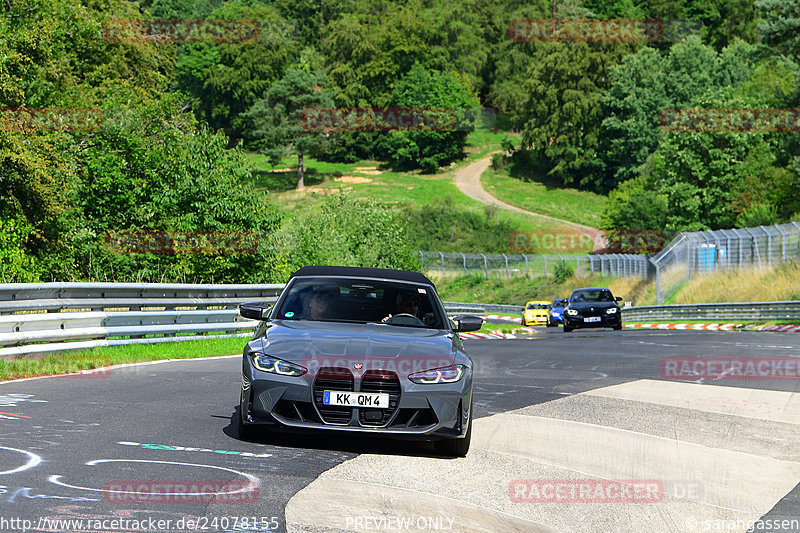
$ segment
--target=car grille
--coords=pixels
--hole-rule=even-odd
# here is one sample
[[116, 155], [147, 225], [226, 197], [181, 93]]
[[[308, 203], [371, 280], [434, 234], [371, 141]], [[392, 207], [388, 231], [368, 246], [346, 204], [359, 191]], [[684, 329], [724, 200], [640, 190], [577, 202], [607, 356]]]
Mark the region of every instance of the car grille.
[[345, 368], [323, 367], [319, 371], [315, 380], [313, 389], [314, 399], [316, 405], [324, 422], [334, 424], [346, 424], [350, 423], [353, 408], [349, 407], [331, 406], [327, 406], [323, 404], [323, 398], [324, 390], [347, 391], [354, 391], [354, 378], [349, 369]]
[[[358, 391], [368, 393], [385, 393], [389, 395], [389, 407], [384, 409], [374, 408], [358, 408], [358, 419], [361, 425], [378, 427], [387, 425], [398, 408], [401, 391], [400, 381], [396, 373], [391, 371], [375, 370], [369, 370], [361, 377]], [[349, 369], [345, 368], [325, 367], [318, 372], [313, 388], [314, 400], [323, 422], [331, 424], [349, 425], [354, 407], [327, 406], [323, 404], [324, 390], [347, 391], [355, 391], [355, 378]]]
[[362, 425], [377, 426], [386, 425], [397, 408], [401, 391], [400, 383], [396, 373], [389, 371], [371, 370], [362, 375], [360, 391], [371, 393], [389, 393], [389, 407], [384, 409], [359, 409], [359, 419]]

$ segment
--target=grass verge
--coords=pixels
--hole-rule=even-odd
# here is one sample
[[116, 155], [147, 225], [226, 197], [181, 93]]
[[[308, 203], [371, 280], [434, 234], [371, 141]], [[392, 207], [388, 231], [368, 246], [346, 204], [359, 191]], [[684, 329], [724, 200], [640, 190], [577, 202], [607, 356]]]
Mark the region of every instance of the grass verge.
[[693, 320], [654, 320], [650, 321], [638, 320], [628, 321], [624, 320], [624, 311], [623, 314], [623, 321], [625, 325], [632, 324], [713, 324], [728, 324], [732, 323], [736, 324], [753, 325], [775, 325], [784, 326], [797, 324], [792, 322], [767, 320], [735, 320], [715, 319]]
[[482, 327], [479, 331], [481, 333], [491, 334], [494, 333], [511, 333], [515, 330], [520, 329], [521, 325], [503, 324], [494, 324], [484, 323]]
[[551, 301], [557, 298], [567, 298], [575, 288], [598, 286], [609, 287], [614, 295], [622, 296], [625, 301], [635, 301], [634, 295], [639, 294], [648, 283], [648, 281], [630, 278], [610, 278], [597, 275], [585, 277], [572, 277], [560, 283], [556, 282], [553, 277], [486, 279], [481, 275], [453, 277], [436, 277], [430, 274], [443, 301], [473, 303], [493, 303], [523, 306], [529, 300], [544, 300]]
[[506, 203], [529, 211], [562, 219], [596, 228], [599, 227], [601, 216], [607, 200], [606, 196], [570, 188], [550, 187], [535, 181], [525, 181], [512, 177], [506, 171], [498, 171], [490, 167], [484, 173], [481, 178], [481, 183], [487, 192]]
[[[449, 198], [453, 209], [485, 214], [486, 206], [460, 192], [452, 181], [456, 170], [501, 148], [501, 139], [510, 134], [480, 130], [470, 135], [465, 151], [466, 158], [448, 168], [441, 169], [434, 174], [422, 174], [417, 171], [409, 172], [397, 172], [384, 168], [382, 162], [365, 160], [354, 163], [331, 163], [308, 157], [304, 159], [306, 172], [304, 191], [295, 190], [297, 175], [297, 157], [286, 157], [275, 167], [269, 164], [265, 156], [255, 153], [245, 154], [253, 169], [255, 190], [268, 193], [274, 205], [289, 219], [304, 210], [314, 209], [323, 196], [349, 191], [357, 197], [370, 199], [388, 205], [419, 208]], [[512, 230], [536, 232], [549, 231], [569, 231], [569, 226], [533, 217], [528, 217], [501, 210], [495, 210], [497, 221], [509, 224]]]
[[118, 364], [144, 362], [171, 359], [186, 359], [236, 354], [241, 353], [247, 341], [246, 337], [208, 339], [150, 344], [137, 344], [109, 347], [101, 347], [61, 354], [51, 355], [36, 359], [0, 360], [0, 381], [4, 381], [37, 376], [68, 374]]

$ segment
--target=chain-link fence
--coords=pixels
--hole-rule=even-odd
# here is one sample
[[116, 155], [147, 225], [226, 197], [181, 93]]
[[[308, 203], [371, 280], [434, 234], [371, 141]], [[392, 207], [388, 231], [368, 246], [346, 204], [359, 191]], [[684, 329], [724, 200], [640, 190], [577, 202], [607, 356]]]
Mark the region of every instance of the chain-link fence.
[[748, 228], [681, 233], [660, 252], [649, 259], [655, 265], [657, 304], [661, 304], [683, 285], [691, 280], [693, 276], [725, 269], [770, 266], [779, 262], [800, 258], [800, 224], [793, 222], [788, 224]]
[[473, 254], [421, 251], [422, 271], [444, 276], [473, 275], [481, 275], [486, 278], [498, 279], [512, 277], [542, 277], [555, 276], [556, 268], [563, 265], [579, 276], [597, 273], [614, 277], [647, 277], [652, 274], [652, 266], [644, 255], [625, 254], [589, 255], [555, 254]]
[[585, 255], [563, 254], [477, 254], [434, 252], [420, 252], [423, 271], [446, 276], [478, 274], [488, 278], [554, 276], [557, 267], [563, 264], [579, 277], [597, 273], [611, 277], [656, 277], [657, 305], [663, 303], [694, 276], [723, 269], [770, 266], [780, 262], [800, 258], [800, 223], [794, 222], [788, 224], [735, 229], [681, 233], [656, 255], [616, 254], [591, 254]]

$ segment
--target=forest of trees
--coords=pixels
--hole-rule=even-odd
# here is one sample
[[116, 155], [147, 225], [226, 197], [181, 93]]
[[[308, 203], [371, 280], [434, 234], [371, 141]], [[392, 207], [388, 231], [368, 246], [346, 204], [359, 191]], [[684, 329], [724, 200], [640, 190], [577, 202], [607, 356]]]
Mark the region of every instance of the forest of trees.
[[[320, 245], [296, 226], [288, 232], [266, 195], [253, 195], [250, 171], [242, 150], [260, 151], [275, 160], [286, 154], [308, 154], [331, 161], [379, 160], [396, 169], [431, 172], [462, 157], [467, 131], [360, 132], [325, 135], [296, 131], [296, 115], [304, 106], [496, 109], [522, 136], [508, 145], [514, 176], [610, 194], [602, 225], [607, 229], [665, 228], [668, 232], [797, 221], [800, 203], [800, 127], [788, 132], [668, 132], [659, 126], [661, 110], [679, 108], [746, 109], [800, 107], [800, 0], [461, 0], [442, 2], [430, 0], [104, 0], [10, 0], [0, 3], [0, 109], [99, 108], [104, 118], [96, 128], [47, 130], [0, 126], [0, 279], [20, 281], [89, 279], [276, 282]], [[695, 30], [653, 42], [517, 42], [508, 35], [513, 19], [546, 19], [559, 18], [693, 20]], [[130, 230], [256, 231], [263, 236], [257, 250], [245, 255], [115, 255], [102, 244], [107, 231]], [[152, 40], [116, 42], [103, 34], [110, 21], [141, 19], [257, 20], [258, 38], [245, 42], [174, 43]], [[357, 210], [384, 221], [365, 231], [352, 261], [368, 261], [377, 266], [414, 266], [410, 243], [394, 233], [405, 221], [369, 202], [330, 203], [326, 209]], [[312, 223], [333, 224], [322, 212]]]

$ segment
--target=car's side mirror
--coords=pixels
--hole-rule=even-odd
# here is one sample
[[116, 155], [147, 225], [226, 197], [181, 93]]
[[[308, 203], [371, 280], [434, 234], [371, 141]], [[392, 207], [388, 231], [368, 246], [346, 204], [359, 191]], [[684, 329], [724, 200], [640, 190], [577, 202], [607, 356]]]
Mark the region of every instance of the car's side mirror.
[[481, 329], [484, 320], [480, 317], [471, 315], [459, 315], [452, 319], [456, 325], [454, 329], [455, 332], [464, 332], [475, 331]]
[[258, 303], [244, 303], [239, 306], [239, 313], [241, 317], [259, 320], [268, 320], [268, 315], [272, 307], [271, 305], [266, 305]]
[[623, 298], [618, 296], [619, 297], [614, 298], [616, 299], [614, 300], [618, 302], [623, 301]]

